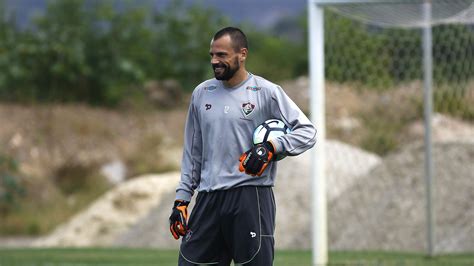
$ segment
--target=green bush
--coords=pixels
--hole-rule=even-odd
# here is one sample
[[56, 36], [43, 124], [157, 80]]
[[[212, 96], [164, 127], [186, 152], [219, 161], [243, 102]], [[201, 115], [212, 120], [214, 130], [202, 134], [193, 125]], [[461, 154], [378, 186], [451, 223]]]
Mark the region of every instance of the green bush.
[[195, 6], [186, 9], [182, 1], [173, 1], [168, 8], [160, 12], [152, 13], [144, 5], [131, 5], [123, 11], [117, 10], [111, 2], [93, 2], [81, 0], [50, 1], [44, 15], [37, 17], [31, 27], [24, 30], [19, 29], [14, 22], [5, 16], [0, 1], [0, 91], [0, 97], [3, 101], [26, 102], [82, 102], [92, 104], [115, 106], [140, 87], [145, 80], [155, 79], [176, 78], [190, 90], [207, 75], [209, 67], [208, 50], [211, 33], [227, 23], [225, 19], [212, 11]]
[[279, 81], [294, 78], [295, 74], [300, 74], [296, 68], [296, 62], [298, 58], [298, 55], [302, 53], [301, 45], [281, 38], [269, 35], [253, 30], [248, 30], [247, 34], [249, 41], [249, 55], [247, 63], [247, 69], [272, 81]]
[[18, 201], [25, 195], [25, 191], [23, 183], [20, 179], [17, 174], [17, 165], [14, 159], [8, 156], [2, 155], [0, 153], [0, 213], [2, 216], [7, 214], [13, 210], [14, 208], [18, 206]]

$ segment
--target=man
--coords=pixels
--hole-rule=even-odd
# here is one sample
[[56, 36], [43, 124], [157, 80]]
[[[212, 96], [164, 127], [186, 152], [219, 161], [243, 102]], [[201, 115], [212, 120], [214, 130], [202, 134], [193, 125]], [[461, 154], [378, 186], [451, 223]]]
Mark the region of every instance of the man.
[[[170, 219], [170, 231], [175, 238], [183, 237], [180, 249], [179, 265], [191, 265], [206, 264], [229, 265], [232, 260], [237, 264], [266, 266], [273, 264], [274, 248], [275, 203], [272, 188], [274, 184], [277, 164], [274, 159], [277, 154], [293, 156], [301, 153], [312, 147], [315, 143], [316, 130], [309, 120], [284, 92], [281, 87], [248, 72], [245, 65], [248, 54], [248, 48], [246, 36], [239, 28], [227, 27], [217, 32], [212, 39], [209, 52], [215, 77], [200, 84], [193, 92], [186, 123], [181, 180], [177, 189], [176, 198]], [[266, 143], [253, 146], [252, 135], [255, 128], [263, 122], [272, 118], [283, 120], [292, 130], [290, 133]], [[195, 190], [199, 192], [189, 221], [187, 221], [187, 207]]]

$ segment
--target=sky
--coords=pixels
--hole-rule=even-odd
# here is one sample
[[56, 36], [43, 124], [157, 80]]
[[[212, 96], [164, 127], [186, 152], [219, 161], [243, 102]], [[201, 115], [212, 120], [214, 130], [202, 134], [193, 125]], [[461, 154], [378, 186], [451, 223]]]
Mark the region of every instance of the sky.
[[240, 22], [243, 20], [251, 22], [260, 27], [266, 27], [271, 26], [277, 22], [281, 17], [298, 15], [306, 10], [306, 0], [240, 0], [234, 1], [228, 0], [224, 1], [220, 0], [202, 0], [203, 4], [210, 7], [213, 7], [220, 11], [225, 15], [229, 16], [233, 21]]
[[[219, 11], [224, 15], [230, 18], [232, 22], [239, 23], [245, 21], [249, 22], [255, 25], [259, 28], [268, 28], [272, 26], [280, 19], [285, 17], [289, 17], [302, 14], [306, 9], [307, 0], [216, 0], [198, 0], [196, 1], [188, 0], [183, 1], [188, 4], [193, 3], [200, 3], [204, 6], [213, 8]], [[7, 7], [11, 10], [15, 11], [18, 22], [22, 25], [28, 23], [29, 19], [36, 14], [41, 14], [45, 7], [48, 0], [7, 0]], [[134, 2], [138, 4], [144, 4], [151, 1], [157, 9], [164, 8], [171, 0], [135, 0]], [[110, 1], [124, 1], [122, 0], [107, 0]]]

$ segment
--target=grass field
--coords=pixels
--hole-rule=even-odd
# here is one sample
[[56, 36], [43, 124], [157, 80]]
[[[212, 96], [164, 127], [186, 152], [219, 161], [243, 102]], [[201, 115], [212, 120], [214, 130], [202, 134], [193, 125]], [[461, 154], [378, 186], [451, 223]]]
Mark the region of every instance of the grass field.
[[[133, 249], [80, 249], [0, 249], [0, 266], [56, 266], [60, 265], [73, 266], [113, 266], [149, 266], [153, 265], [166, 266], [177, 265], [177, 250]], [[426, 265], [453, 266], [474, 266], [474, 253], [467, 254], [445, 255], [427, 259], [424, 255], [412, 253], [374, 252], [335, 252], [330, 254], [330, 261], [329, 265], [356, 265], [360, 266], [371, 265], [380, 265], [407, 266], [418, 265], [422, 266]], [[311, 255], [309, 251], [301, 251], [277, 250], [275, 257], [275, 266], [302, 266], [311, 264]]]

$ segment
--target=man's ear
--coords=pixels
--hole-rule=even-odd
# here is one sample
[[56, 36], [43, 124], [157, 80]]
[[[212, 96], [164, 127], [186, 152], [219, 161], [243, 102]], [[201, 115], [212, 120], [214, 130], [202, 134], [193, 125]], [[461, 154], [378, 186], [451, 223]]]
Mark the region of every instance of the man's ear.
[[245, 61], [248, 53], [248, 49], [246, 48], [241, 48], [240, 53], [240, 60], [241, 62]]

